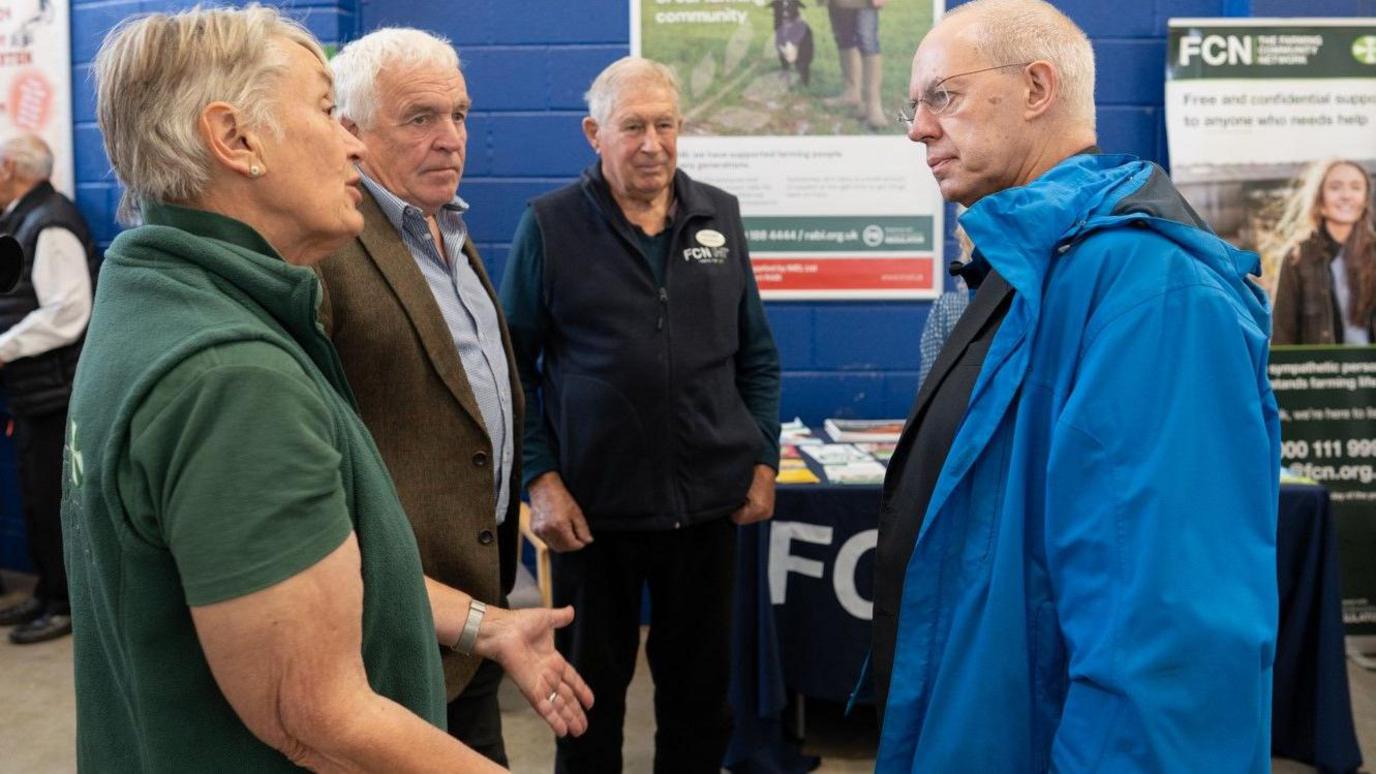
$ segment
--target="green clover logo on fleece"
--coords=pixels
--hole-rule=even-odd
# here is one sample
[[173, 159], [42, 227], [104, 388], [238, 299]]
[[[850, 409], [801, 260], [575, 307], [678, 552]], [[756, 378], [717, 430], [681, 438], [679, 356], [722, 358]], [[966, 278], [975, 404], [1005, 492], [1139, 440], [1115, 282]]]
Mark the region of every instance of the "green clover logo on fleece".
[[84, 479], [84, 463], [83, 456], [77, 444], [77, 425], [75, 421], [70, 421], [67, 443], [70, 463], [70, 474], [73, 486], [80, 487]]

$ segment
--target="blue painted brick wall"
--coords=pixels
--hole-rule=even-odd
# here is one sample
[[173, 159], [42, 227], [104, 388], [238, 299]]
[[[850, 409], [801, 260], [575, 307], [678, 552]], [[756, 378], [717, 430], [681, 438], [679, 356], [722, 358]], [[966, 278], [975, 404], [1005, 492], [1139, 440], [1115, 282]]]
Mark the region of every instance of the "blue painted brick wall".
[[[581, 137], [582, 92], [600, 68], [628, 51], [628, 0], [419, 0], [398, 3], [375, 0], [315, 0], [280, 3], [326, 42], [342, 42], [381, 25], [408, 25], [433, 29], [451, 38], [460, 49], [475, 103], [463, 196], [472, 204], [471, 228], [494, 275], [500, 276], [514, 227], [528, 199], [571, 179], [594, 158]], [[769, 303], [769, 315], [785, 366], [783, 414], [817, 422], [828, 416], [887, 417], [905, 415], [915, 392], [919, 334], [928, 303], [788, 303]], [[1057, 0], [1059, 5], [1086, 30], [1095, 43], [1099, 67], [1100, 143], [1106, 150], [1130, 152], [1167, 164], [1162, 104], [1166, 22], [1171, 16], [1360, 16], [1376, 14], [1376, 0], [1139, 0], [1125, 3], [1100, 0]], [[104, 32], [128, 14], [188, 7], [190, 0], [76, 0], [72, 11], [78, 200], [103, 242], [113, 238], [116, 192], [95, 126], [88, 65]], [[912, 47], [888, 55], [909, 57]], [[893, 101], [902, 99], [902, 90], [893, 88]]]

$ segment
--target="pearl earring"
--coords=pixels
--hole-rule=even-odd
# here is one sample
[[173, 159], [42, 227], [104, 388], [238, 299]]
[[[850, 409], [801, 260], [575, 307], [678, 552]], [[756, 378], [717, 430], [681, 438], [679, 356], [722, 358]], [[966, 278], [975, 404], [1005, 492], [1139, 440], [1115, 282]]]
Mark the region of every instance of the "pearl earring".
[[257, 178], [261, 176], [262, 172], [261, 168], [255, 164], [250, 167], [249, 173], [252, 178]]

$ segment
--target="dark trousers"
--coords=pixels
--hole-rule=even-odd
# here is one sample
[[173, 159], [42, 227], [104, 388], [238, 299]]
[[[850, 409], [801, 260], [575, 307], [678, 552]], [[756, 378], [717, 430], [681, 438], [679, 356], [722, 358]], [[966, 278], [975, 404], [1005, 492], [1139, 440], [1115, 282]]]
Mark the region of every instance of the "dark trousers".
[[69, 610], [67, 578], [64, 565], [60, 509], [61, 502], [66, 412], [61, 411], [37, 416], [14, 417], [15, 443], [20, 483], [30, 556], [38, 577], [33, 596], [44, 604], [47, 611], [64, 614]]
[[645, 650], [655, 686], [655, 724], [655, 774], [719, 774], [732, 726], [727, 694], [730, 669], [730, 635], [735, 556], [736, 526], [724, 517], [702, 525], [661, 532], [595, 532], [593, 542], [581, 551], [551, 555], [554, 606], [574, 605], [576, 616], [572, 625], [556, 632], [556, 645], [587, 682], [596, 696], [585, 735], [558, 739], [555, 771], [561, 774], [614, 774], [621, 771], [625, 694], [634, 672], [638, 648], [642, 588], [648, 584], [651, 610], [650, 631]]
[[450, 734], [490, 760], [504, 767], [509, 766], [503, 742], [501, 717], [498, 701], [498, 690], [504, 674], [499, 664], [489, 660], [484, 660], [467, 686], [447, 707], [447, 723]]

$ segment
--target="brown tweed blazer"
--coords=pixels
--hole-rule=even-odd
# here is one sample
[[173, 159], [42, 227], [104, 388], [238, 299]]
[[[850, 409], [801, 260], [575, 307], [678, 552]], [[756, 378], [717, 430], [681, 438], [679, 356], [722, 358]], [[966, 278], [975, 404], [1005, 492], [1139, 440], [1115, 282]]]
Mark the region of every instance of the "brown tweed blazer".
[[[501, 529], [494, 522], [495, 499], [491, 467], [494, 451], [453, 340], [430, 289], [402, 240], [369, 193], [363, 188], [364, 231], [357, 239], [316, 267], [325, 287], [320, 312], [322, 326], [337, 348], [364, 421], [376, 441], [416, 535], [425, 575], [492, 605], [498, 603], [514, 582], [519, 495], [523, 398], [505, 319], [482, 263], [469, 240], [463, 252], [496, 306], [511, 377], [514, 456], [509, 481], [510, 505]], [[443, 648], [447, 699], [452, 701], [468, 683], [481, 661], [476, 656], [465, 657]]]

